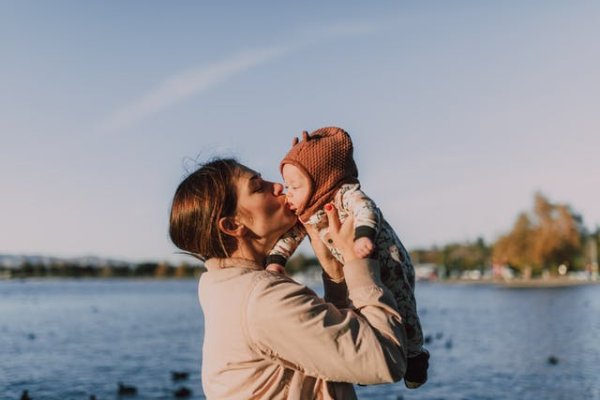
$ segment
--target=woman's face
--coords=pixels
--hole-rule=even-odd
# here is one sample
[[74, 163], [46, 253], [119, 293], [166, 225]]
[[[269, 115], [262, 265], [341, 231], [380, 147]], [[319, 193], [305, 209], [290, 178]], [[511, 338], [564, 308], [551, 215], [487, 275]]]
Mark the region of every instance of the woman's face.
[[286, 203], [282, 185], [275, 183], [263, 180], [259, 173], [244, 167], [241, 171], [236, 183], [237, 189], [237, 216], [239, 221], [259, 239], [264, 239], [268, 242], [274, 242], [284, 233], [296, 223], [296, 216], [289, 208]]

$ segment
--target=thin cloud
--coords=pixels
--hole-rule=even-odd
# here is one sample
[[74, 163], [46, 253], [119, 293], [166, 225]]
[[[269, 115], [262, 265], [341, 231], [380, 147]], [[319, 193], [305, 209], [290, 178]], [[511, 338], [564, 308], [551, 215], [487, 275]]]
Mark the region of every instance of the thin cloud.
[[377, 24], [370, 22], [364, 22], [360, 23], [338, 23], [332, 24], [322, 30], [324, 34], [333, 37], [340, 37], [361, 36], [371, 34], [377, 32], [381, 30], [383, 26], [382, 24]]
[[267, 62], [291, 50], [291, 48], [281, 47], [271, 47], [238, 53], [223, 61], [209, 65], [205, 67], [179, 73], [168, 78], [157, 86], [151, 89], [148, 93], [129, 105], [113, 113], [101, 126], [100, 130], [104, 132], [114, 132], [119, 131], [137, 122], [178, 102], [204, 91], [225, 81], [235, 75], [256, 66]]
[[303, 40], [299, 40], [287, 46], [275, 46], [258, 48], [238, 53], [222, 61], [198, 68], [178, 73], [169, 77], [138, 99], [111, 114], [99, 127], [99, 132], [110, 133], [118, 132], [176, 103], [203, 92], [210, 88], [226, 81], [236, 75], [252, 68], [266, 63], [291, 52], [319, 43], [325, 39], [334, 39], [343, 37], [360, 36], [372, 33], [377, 30], [377, 26], [368, 24], [332, 24], [325, 29], [313, 30], [310, 35], [305, 35]]

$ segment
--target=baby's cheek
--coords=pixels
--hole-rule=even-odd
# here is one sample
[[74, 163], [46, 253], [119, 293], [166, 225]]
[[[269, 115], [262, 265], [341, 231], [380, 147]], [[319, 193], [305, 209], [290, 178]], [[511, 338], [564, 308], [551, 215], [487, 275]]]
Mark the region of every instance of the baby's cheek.
[[299, 200], [300, 204], [301, 203], [308, 201], [308, 192], [304, 192]]

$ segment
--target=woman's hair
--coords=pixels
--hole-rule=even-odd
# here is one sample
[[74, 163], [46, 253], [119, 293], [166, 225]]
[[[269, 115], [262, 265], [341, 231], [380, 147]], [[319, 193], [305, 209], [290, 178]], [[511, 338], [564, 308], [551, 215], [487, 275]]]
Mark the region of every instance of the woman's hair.
[[237, 207], [236, 180], [243, 167], [234, 159], [215, 159], [201, 166], [181, 182], [175, 193], [171, 207], [169, 233], [172, 241], [178, 248], [195, 257], [204, 260], [215, 257], [227, 257], [236, 249], [237, 241], [232, 237], [222, 232], [219, 228], [218, 223], [221, 218], [233, 216]]

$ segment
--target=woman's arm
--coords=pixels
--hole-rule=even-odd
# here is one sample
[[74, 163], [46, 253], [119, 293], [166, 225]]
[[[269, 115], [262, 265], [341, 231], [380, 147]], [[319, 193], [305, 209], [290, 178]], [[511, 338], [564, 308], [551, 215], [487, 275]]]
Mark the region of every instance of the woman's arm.
[[242, 322], [246, 327], [251, 345], [263, 356], [285, 366], [325, 380], [365, 384], [387, 383], [397, 381], [403, 377], [406, 367], [406, 338], [402, 320], [395, 308], [395, 303], [391, 295], [379, 282], [379, 269], [376, 260], [360, 259], [347, 264], [345, 273], [349, 296], [354, 308], [341, 309], [324, 301], [308, 288], [281, 275], [269, 274], [259, 281], [250, 295]]
[[[401, 318], [395, 308], [395, 303], [390, 293], [380, 282], [378, 264], [375, 260], [359, 259], [348, 254], [350, 259], [343, 268], [349, 298], [355, 308], [340, 309], [330, 303], [325, 302], [309, 289], [281, 276], [269, 275], [259, 281], [250, 295], [244, 321], [251, 341], [259, 352], [291, 368], [303, 371], [308, 375], [334, 381], [368, 384], [393, 382], [402, 379], [406, 366], [406, 338]], [[352, 228], [349, 235], [336, 219], [330, 219], [330, 239], [347, 252], [352, 250]]]
[[[323, 269], [325, 276], [336, 282], [344, 279], [343, 267], [331, 253], [320, 237], [318, 231], [314, 225], [306, 224], [304, 227], [308, 235], [313, 250]], [[342, 244], [351, 238], [353, 222], [349, 217], [341, 227], [335, 208], [331, 205], [326, 205], [326, 214], [330, 222], [335, 224], [332, 238], [331, 231], [325, 240], [335, 240]], [[353, 257], [353, 254], [342, 254], [345, 256]], [[328, 206], [332, 207], [327, 210]]]
[[[338, 307], [343, 308], [348, 306], [348, 292], [344, 277], [343, 266], [331, 253], [320, 237], [319, 233], [315, 226], [310, 224], [305, 226], [313, 250], [323, 270], [323, 280], [325, 300], [332, 303]], [[336, 240], [336, 242], [342, 244], [352, 240], [353, 222], [352, 215], [347, 219], [344, 224], [340, 226], [339, 219], [335, 208], [326, 206], [325, 211], [329, 221], [334, 224], [333, 230], [333, 237], [329, 234], [326, 240]], [[346, 250], [345, 256], [351, 258], [355, 256], [352, 252], [348, 254], [347, 248], [343, 248]]]

